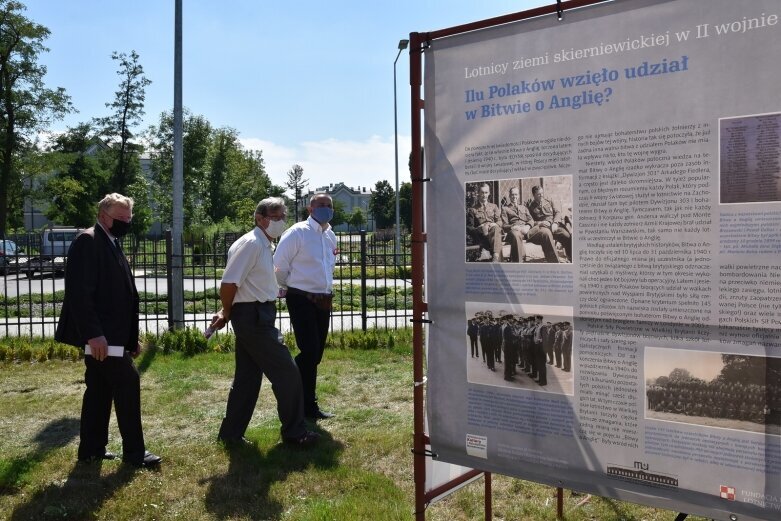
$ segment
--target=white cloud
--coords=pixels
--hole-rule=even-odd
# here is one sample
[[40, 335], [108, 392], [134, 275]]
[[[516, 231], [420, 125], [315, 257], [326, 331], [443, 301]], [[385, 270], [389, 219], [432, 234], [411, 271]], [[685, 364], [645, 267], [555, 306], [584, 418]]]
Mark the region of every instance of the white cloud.
[[[308, 189], [313, 189], [334, 183], [342, 182], [354, 188], [366, 186], [373, 188], [378, 180], [386, 180], [395, 186], [394, 144], [393, 137], [385, 138], [373, 136], [363, 141], [353, 141], [333, 139], [311, 142], [303, 142], [291, 147], [258, 138], [245, 138], [240, 140], [247, 149], [262, 150], [267, 172], [275, 184], [284, 185], [287, 175], [293, 164], [300, 164], [304, 171], [304, 178], [309, 180]], [[399, 183], [409, 180], [408, 161], [411, 140], [409, 136], [399, 135]]]

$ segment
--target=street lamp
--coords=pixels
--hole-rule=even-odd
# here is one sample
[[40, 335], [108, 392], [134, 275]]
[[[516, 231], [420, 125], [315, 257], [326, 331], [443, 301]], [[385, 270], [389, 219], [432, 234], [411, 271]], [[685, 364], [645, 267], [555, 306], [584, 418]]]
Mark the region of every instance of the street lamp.
[[399, 192], [399, 177], [398, 154], [398, 137], [397, 114], [397, 100], [396, 77], [396, 63], [402, 51], [406, 49], [409, 43], [408, 39], [401, 39], [398, 44], [398, 52], [393, 64], [394, 92], [394, 135], [395, 153], [394, 157], [395, 161], [395, 254], [396, 264], [398, 264], [398, 256], [400, 252], [400, 215]]

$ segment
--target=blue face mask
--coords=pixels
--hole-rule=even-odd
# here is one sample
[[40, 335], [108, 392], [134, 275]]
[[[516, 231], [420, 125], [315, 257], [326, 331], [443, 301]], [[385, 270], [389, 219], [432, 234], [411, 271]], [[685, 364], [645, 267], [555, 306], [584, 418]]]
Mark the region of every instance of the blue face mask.
[[334, 212], [332, 208], [324, 207], [316, 207], [312, 209], [312, 216], [318, 223], [323, 224], [328, 223], [333, 218]]

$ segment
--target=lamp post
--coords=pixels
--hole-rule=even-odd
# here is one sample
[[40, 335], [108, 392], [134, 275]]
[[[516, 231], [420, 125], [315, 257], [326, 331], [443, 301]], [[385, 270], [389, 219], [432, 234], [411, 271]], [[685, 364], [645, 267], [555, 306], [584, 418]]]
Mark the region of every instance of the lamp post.
[[395, 254], [395, 264], [398, 264], [398, 256], [400, 252], [400, 214], [399, 191], [399, 177], [398, 154], [398, 137], [397, 114], [397, 99], [396, 76], [396, 63], [402, 51], [407, 48], [410, 40], [402, 39], [398, 45], [398, 52], [393, 64], [394, 92], [394, 135], [395, 153], [394, 157], [395, 161]]

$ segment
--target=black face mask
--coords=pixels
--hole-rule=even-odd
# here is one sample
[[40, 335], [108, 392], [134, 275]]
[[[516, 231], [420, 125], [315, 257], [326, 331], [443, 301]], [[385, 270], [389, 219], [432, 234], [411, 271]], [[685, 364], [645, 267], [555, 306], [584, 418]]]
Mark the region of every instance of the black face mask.
[[109, 230], [109, 231], [114, 237], [121, 238], [125, 236], [129, 232], [131, 227], [131, 223], [130, 223], [116, 219], [113, 219], [113, 223]]

